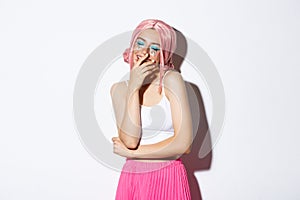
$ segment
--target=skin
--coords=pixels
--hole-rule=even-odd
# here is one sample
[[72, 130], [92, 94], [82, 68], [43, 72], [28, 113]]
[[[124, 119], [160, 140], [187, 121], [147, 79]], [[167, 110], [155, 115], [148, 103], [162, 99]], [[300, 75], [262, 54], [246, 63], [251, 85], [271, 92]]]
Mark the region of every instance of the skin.
[[134, 65], [130, 73], [130, 78], [127, 86], [125, 82], [114, 83], [110, 90], [118, 129], [118, 137], [112, 137], [114, 153], [124, 157], [141, 161], [156, 162], [179, 158], [183, 154], [190, 153], [192, 138], [192, 121], [188, 99], [184, 81], [180, 73], [174, 70], [167, 73], [164, 78], [164, 86], [165, 94], [170, 102], [174, 132], [174, 135], [158, 143], [145, 145], [138, 145], [141, 137], [140, 110], [140, 104], [150, 106], [158, 103], [163, 96], [156, 91], [159, 85], [159, 50], [155, 52], [153, 51], [159, 47], [159, 35], [154, 29], [147, 29], [140, 33], [137, 41], [143, 41], [136, 44], [134, 48], [133, 57]]

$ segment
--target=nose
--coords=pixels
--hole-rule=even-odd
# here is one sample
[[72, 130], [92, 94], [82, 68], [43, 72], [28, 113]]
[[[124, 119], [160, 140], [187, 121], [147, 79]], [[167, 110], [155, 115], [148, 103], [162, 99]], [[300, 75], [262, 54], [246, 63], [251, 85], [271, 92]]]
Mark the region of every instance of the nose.
[[146, 47], [142, 49], [142, 53], [144, 54], [149, 53], [150, 48], [148, 47]]

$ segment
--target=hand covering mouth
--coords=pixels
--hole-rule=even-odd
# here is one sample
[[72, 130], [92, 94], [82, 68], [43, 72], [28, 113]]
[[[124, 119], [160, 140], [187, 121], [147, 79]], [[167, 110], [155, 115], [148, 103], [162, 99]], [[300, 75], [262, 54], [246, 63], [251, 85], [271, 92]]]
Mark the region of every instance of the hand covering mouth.
[[[149, 57], [142, 62], [146, 62], [154, 60], [155, 59], [150, 59]], [[136, 58], [137, 56], [137, 61], [143, 57], [143, 55], [137, 55]]]

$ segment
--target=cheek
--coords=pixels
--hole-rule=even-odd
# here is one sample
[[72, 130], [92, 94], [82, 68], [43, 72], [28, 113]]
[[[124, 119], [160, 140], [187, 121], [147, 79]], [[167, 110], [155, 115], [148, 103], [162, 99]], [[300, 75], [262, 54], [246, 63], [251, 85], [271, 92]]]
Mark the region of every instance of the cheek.
[[132, 59], [134, 63], [137, 62], [137, 51], [135, 49], [132, 53]]
[[157, 61], [160, 61], [160, 52], [155, 53], [157, 54], [151, 56], [151, 59], [153, 59]]

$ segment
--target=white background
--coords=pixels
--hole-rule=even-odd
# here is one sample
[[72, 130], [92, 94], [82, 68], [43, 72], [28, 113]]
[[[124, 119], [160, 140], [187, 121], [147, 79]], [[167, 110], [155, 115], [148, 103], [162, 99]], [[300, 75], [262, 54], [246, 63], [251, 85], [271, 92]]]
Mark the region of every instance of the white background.
[[299, 131], [298, 126], [300, 106], [299, 84], [300, 72], [299, 48], [300, 44], [300, 3], [295, 0], [207, 1], [119, 1], [112, 0], [103, 2], [97, 1], [16, 1], [0, 0], [0, 88], [1, 94], [0, 117], [0, 196], [0, 200], [35, 199], [66, 199], [79, 200], [114, 199], [119, 173], [100, 164], [83, 147], [76, 131], [73, 119], [73, 90], [77, 75], [84, 61], [92, 51], [109, 38], [122, 32], [132, 30], [142, 19], [157, 18], [165, 21], [199, 44], [213, 61], [223, 81], [226, 98], [226, 119], [221, 137], [214, 149], [212, 165], [209, 170], [196, 173], [203, 199], [208, 200], [288, 199], [295, 200], [300, 198], [300, 177]]

